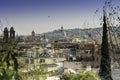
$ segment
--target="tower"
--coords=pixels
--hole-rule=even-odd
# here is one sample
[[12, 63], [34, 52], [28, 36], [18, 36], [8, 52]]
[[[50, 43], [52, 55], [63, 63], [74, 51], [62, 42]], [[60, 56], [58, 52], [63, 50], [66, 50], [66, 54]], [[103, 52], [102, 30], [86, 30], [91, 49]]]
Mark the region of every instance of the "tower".
[[46, 45], [46, 35], [44, 33], [43, 39], [44, 43], [44, 48]]
[[35, 35], [34, 29], [31, 34], [33, 38]]
[[66, 37], [66, 32], [64, 30], [63, 26], [61, 26], [61, 35], [65, 37]]
[[14, 43], [15, 37], [15, 32], [13, 27], [11, 27], [10, 29], [10, 33], [9, 37], [10, 35], [9, 39], [10, 37], [10, 42], [13, 43]]
[[63, 33], [63, 26], [61, 26], [61, 33]]
[[7, 27], [5, 27], [4, 30], [4, 35], [3, 39], [6, 44], [8, 41], [9, 36], [9, 32]]
[[15, 39], [15, 32], [13, 27], [11, 27], [10, 30], [10, 38], [11, 40]]
[[[4, 37], [3, 37], [3, 40], [5, 43], [8, 43], [9, 41], [13, 42], [14, 39], [15, 39], [15, 31], [14, 31], [14, 28], [12, 27], [10, 28], [10, 31], [8, 31], [8, 28], [6, 27], [4, 28]], [[9, 33], [10, 32], [10, 33]]]

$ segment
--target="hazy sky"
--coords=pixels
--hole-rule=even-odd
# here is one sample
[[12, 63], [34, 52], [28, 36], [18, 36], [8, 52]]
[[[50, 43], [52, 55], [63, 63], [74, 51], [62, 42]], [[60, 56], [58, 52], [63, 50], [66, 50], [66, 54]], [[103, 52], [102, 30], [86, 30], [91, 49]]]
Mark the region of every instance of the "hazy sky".
[[[37, 33], [41, 33], [58, 29], [63, 25], [63, 26], [65, 29], [80, 28], [85, 28], [85, 22], [87, 22], [91, 25], [88, 26], [90, 27], [100, 26], [96, 24], [95, 25], [95, 26], [93, 24], [93, 19], [94, 13], [98, 8], [102, 8], [102, 7], [104, 4], [105, 0], [0, 0], [0, 20], [1, 20], [0, 24], [2, 23], [4, 27], [8, 27], [13, 26], [18, 34], [31, 34], [32, 29], [33, 30]], [[118, 1], [119, 3], [119, 0], [112, 0], [114, 1]], [[96, 23], [96, 20], [95, 21]], [[3, 30], [3, 27], [2, 28]]]

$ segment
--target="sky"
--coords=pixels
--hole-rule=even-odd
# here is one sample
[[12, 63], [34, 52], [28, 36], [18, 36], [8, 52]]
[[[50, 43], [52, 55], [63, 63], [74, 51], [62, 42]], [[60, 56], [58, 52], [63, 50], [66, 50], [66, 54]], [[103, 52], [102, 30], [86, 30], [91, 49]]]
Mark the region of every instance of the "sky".
[[[3, 31], [4, 27], [6, 27], [10, 28], [12, 26], [14, 27], [17, 34], [20, 35], [27, 35], [31, 34], [32, 30], [36, 31], [35, 32], [40, 34], [41, 33], [51, 31], [58, 29], [60, 29], [62, 25], [63, 26], [65, 30], [66, 29], [80, 28], [93, 27], [99, 26], [97, 22], [97, 18], [98, 17], [94, 17], [95, 13], [95, 11], [99, 8], [101, 8], [106, 0], [0, 0], [0, 27]], [[114, 1], [118, 1], [119, 3], [119, 0], [112, 0]], [[95, 18], [96, 18], [96, 20], [94, 19]], [[90, 25], [85, 25], [88, 24]], [[1, 34], [1, 30], [0, 32]]]

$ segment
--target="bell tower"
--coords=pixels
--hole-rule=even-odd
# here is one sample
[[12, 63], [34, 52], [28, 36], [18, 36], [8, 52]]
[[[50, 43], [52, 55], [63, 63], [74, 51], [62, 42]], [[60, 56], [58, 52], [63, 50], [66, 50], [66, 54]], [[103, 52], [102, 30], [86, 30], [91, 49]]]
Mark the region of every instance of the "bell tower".
[[15, 32], [13, 27], [11, 27], [10, 30], [10, 39], [13, 39], [11, 40], [15, 39]]
[[4, 35], [3, 40], [6, 44], [8, 42], [9, 34], [8, 28], [6, 26], [4, 29]]

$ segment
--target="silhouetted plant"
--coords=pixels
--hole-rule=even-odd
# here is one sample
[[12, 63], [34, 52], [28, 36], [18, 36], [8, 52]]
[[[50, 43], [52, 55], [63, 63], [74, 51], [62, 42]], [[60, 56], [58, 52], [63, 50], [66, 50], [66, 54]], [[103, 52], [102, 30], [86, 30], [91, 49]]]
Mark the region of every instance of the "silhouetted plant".
[[4, 49], [1, 53], [0, 51], [0, 80], [13, 80], [11, 79], [17, 80], [21, 80], [21, 78], [18, 74], [18, 69], [17, 71], [18, 67], [18, 63], [16, 58], [13, 53], [13, 46], [10, 44], [4, 44], [6, 45], [6, 49], [4, 52]]
[[[108, 32], [107, 25], [108, 27], [107, 22], [107, 18], [106, 7], [104, 7], [103, 12], [103, 33], [102, 40], [101, 53], [101, 61], [100, 65], [99, 76], [100, 76], [102, 80], [113, 80], [111, 76], [111, 62], [109, 50], [108, 39]], [[106, 6], [106, 3], [105, 4]]]

